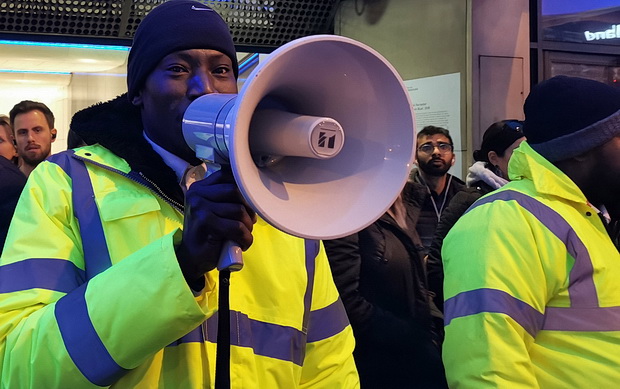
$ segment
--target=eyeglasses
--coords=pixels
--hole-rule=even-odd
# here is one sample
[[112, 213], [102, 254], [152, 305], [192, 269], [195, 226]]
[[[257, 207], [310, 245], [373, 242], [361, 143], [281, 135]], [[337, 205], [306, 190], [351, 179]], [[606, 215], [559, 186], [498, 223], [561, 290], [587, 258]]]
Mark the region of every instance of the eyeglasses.
[[514, 131], [520, 133], [522, 133], [523, 126], [523, 122], [518, 120], [506, 120], [504, 124], [502, 129], [505, 131]]
[[443, 142], [438, 142], [437, 144], [431, 143], [433, 142], [428, 142], [418, 147], [418, 151], [419, 151], [426, 154], [431, 154], [434, 152], [435, 148], [439, 148], [440, 153], [445, 154], [453, 151], [453, 145]]

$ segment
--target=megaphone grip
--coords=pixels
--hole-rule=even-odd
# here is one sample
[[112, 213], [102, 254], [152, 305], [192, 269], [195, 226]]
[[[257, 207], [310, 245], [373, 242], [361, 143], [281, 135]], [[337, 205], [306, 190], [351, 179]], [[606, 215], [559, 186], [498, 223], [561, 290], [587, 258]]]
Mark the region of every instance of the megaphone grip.
[[229, 240], [224, 243], [220, 256], [217, 267], [219, 271], [225, 270], [234, 271], [238, 271], [242, 269], [243, 265], [242, 251], [240, 247], [234, 242]]

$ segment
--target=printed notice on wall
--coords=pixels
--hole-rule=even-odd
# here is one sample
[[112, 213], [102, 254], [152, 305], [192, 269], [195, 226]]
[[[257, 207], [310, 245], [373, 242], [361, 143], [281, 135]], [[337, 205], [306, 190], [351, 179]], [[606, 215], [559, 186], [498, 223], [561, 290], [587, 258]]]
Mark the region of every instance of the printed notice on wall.
[[453, 140], [455, 152], [457, 156], [455, 164], [450, 172], [460, 177], [462, 169], [461, 146], [461, 129], [460, 100], [461, 96], [460, 89], [460, 73], [454, 73], [443, 75], [423, 78], [404, 81], [409, 93], [414, 108], [415, 118], [416, 133], [426, 126], [432, 125], [448, 129]]

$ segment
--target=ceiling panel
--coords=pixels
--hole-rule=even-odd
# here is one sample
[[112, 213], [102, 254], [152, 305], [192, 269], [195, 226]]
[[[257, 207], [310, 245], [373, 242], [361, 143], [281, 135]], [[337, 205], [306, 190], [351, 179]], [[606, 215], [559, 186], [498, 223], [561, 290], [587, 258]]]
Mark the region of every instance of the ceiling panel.
[[[98, 1], [74, 0], [14, 0], [7, 2], [0, 2], [0, 34], [19, 36], [27, 35], [36, 36], [40, 39], [63, 42], [76, 41], [92, 43], [106, 41], [128, 45], [137, 27], [144, 16], [154, 7], [165, 1], [161, 0], [120, 0]], [[286, 1], [264, 0], [224, 0], [220, 1], [200, 1], [218, 11], [228, 23], [236, 45], [241, 51], [268, 52], [294, 39], [312, 34], [331, 33], [333, 14], [339, 0], [302, 0]]]

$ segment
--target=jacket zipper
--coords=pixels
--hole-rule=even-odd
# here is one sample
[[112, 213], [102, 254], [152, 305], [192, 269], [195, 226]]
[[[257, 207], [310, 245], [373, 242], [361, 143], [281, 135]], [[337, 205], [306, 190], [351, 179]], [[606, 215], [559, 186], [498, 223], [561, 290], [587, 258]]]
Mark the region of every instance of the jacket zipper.
[[178, 211], [183, 214], [184, 212], [184, 206], [168, 196], [151, 180], [146, 177], [142, 172], [138, 172], [141, 180], [131, 174], [125, 173], [117, 169], [111, 167], [91, 160], [77, 155], [73, 155], [74, 158], [84, 161], [104, 169], [121, 175], [145, 187], [151, 191]]
[[[182, 213], [183, 213], [184, 206], [180, 204], [179, 203], [168, 196], [160, 189], [158, 185], [148, 178], [141, 172], [138, 172], [138, 173], [142, 179], [143, 179], [147, 182], [153, 187], [149, 188], [154, 191], [157, 194], [163, 199], [172, 205], [176, 208]], [[138, 179], [133, 181], [138, 182]]]

